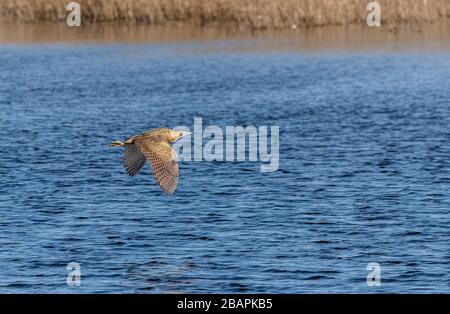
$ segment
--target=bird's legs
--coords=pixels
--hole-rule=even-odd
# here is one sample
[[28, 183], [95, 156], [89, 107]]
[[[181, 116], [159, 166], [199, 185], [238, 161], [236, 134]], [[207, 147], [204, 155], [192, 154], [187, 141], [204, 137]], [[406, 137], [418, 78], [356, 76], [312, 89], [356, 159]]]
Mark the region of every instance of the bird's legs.
[[124, 143], [118, 140], [114, 141], [111, 145], [113, 147], [121, 147], [125, 145]]

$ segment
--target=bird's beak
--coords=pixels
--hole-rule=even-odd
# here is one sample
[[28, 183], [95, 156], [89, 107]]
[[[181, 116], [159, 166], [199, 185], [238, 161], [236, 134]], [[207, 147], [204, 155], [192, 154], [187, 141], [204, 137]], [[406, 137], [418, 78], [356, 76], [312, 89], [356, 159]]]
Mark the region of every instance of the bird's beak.
[[191, 133], [193, 132], [183, 131], [182, 130], [182, 134], [181, 137], [185, 137], [185, 136], [193, 134]]

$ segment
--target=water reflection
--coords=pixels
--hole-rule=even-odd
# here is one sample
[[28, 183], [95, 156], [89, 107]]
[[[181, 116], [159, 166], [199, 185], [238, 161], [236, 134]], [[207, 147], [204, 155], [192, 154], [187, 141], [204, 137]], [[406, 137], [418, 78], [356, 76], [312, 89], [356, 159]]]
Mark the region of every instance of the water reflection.
[[379, 28], [370, 28], [365, 25], [320, 27], [303, 29], [251, 31], [234, 27], [191, 27], [181, 24], [169, 24], [164, 26], [101, 24], [85, 25], [78, 27], [68, 27], [65, 23], [15, 24], [7, 24], [0, 26], [0, 43], [40, 43], [45, 42], [94, 43], [98, 42], [107, 43], [153, 43], [188, 42], [212, 42], [219, 43], [224, 40], [228, 41], [226, 46], [218, 45], [206, 49], [219, 50], [283, 50], [351, 49], [376, 50], [385, 49], [392, 50], [413, 48], [423, 50], [450, 49], [450, 27], [449, 22], [444, 22], [422, 25], [395, 27], [386, 24]]

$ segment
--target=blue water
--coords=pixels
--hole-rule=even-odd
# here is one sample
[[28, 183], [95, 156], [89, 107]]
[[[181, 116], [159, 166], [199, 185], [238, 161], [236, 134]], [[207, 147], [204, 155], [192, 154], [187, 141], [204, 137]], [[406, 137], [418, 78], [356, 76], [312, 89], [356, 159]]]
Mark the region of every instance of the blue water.
[[[170, 44], [52, 44], [0, 46], [0, 292], [88, 293], [131, 292], [141, 293], [178, 292], [266, 292], [282, 293], [341, 292], [377, 293], [382, 292], [450, 292], [450, 243], [450, 52], [366, 51], [210, 51], [205, 43], [174, 43]], [[158, 126], [193, 125], [194, 117], [203, 117], [203, 125], [280, 125], [280, 166], [277, 172], [261, 173], [258, 162], [181, 162], [179, 186], [174, 196], [165, 196], [154, 182], [148, 165], [137, 178], [129, 178], [122, 167], [122, 150], [108, 147], [109, 143]], [[71, 287], [66, 284], [68, 262], [78, 262], [81, 267], [81, 287]], [[366, 285], [369, 262], [379, 262], [381, 269], [381, 286]]]

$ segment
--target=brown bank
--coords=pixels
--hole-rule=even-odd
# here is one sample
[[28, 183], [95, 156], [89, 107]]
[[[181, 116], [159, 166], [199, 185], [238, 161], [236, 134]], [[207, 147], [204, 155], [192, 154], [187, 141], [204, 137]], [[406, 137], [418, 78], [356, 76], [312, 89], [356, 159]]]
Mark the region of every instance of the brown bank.
[[[203, 26], [208, 25], [221, 25], [225, 24], [252, 29], [272, 29], [336, 25], [358, 24], [365, 21], [368, 13], [367, 8], [368, 0], [210, 0], [206, 1], [202, 0], [76, 0], [81, 5], [84, 23], [112, 22], [146, 24], [164, 24], [170, 22], [185, 23]], [[450, 0], [377, 0], [381, 6], [383, 22], [392, 25], [407, 24], [422, 24], [450, 18]], [[0, 5], [0, 21], [19, 22], [35, 22], [64, 20], [67, 14], [66, 7], [70, 0], [1, 0]]]

